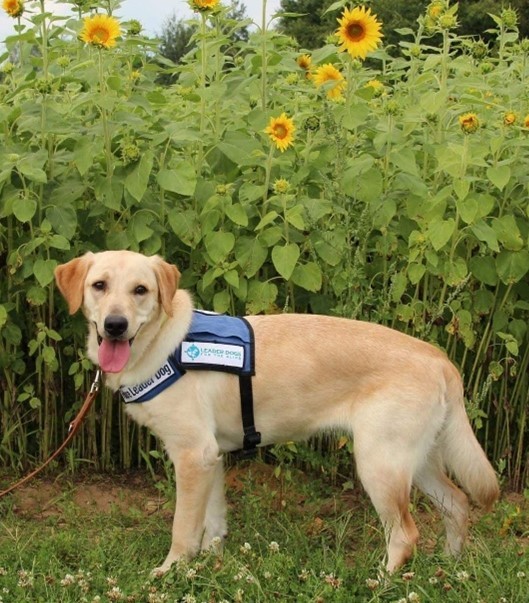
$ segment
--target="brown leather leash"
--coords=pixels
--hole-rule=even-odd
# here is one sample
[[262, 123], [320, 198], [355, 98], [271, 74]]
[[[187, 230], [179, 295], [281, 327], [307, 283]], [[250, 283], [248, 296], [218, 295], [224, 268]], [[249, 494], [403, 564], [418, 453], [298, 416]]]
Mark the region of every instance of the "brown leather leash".
[[88, 394], [85, 399], [82, 406], [77, 415], [69, 424], [68, 435], [61, 445], [43, 464], [20, 480], [15, 483], [5, 490], [0, 492], [0, 498], [1, 498], [32, 479], [61, 454], [64, 449], [68, 446], [78, 431], [93, 402], [95, 399], [100, 388], [101, 374], [101, 370], [98, 369]]

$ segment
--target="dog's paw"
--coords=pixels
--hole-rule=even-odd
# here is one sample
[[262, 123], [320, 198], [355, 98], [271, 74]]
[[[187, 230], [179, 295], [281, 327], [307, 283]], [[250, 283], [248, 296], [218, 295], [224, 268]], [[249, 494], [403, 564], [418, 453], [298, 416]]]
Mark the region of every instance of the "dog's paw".
[[152, 569], [150, 573], [151, 578], [158, 579], [163, 577], [167, 572], [169, 568], [165, 568], [164, 565]]

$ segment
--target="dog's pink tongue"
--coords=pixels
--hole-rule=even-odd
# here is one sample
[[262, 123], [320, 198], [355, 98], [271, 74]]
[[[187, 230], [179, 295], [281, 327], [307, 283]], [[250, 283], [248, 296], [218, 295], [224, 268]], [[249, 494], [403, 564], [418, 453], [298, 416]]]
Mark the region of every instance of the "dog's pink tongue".
[[123, 370], [129, 359], [130, 355], [130, 346], [128, 341], [103, 340], [100, 346], [99, 345], [98, 356], [99, 364], [104, 373], [118, 373]]

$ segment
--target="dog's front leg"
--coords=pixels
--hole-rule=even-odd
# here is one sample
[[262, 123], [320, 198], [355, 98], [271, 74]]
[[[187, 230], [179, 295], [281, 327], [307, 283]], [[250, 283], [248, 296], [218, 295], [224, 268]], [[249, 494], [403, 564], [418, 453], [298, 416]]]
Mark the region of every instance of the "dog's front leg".
[[170, 550], [163, 564], [152, 572], [159, 575], [168, 571], [173, 563], [179, 559], [191, 557], [199, 551], [204, 529], [206, 509], [213, 485], [218, 464], [222, 462], [218, 447], [212, 444], [207, 444], [197, 448], [182, 450], [171, 456], [175, 465], [177, 492], [177, 498], [172, 533], [172, 541]]

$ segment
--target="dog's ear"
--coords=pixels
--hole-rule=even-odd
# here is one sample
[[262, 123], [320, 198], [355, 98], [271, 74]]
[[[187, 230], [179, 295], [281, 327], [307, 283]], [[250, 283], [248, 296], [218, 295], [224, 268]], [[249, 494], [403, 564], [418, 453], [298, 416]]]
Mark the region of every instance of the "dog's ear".
[[173, 311], [172, 300], [177, 290], [180, 277], [180, 273], [177, 268], [177, 267], [167, 262], [156, 256], [154, 264], [154, 269], [158, 285], [160, 301], [164, 310], [168, 316], [173, 316]]
[[57, 286], [68, 304], [70, 314], [74, 314], [82, 306], [85, 277], [92, 262], [93, 254], [89, 252], [83, 256], [72, 260], [64, 264], [57, 266], [54, 273]]

